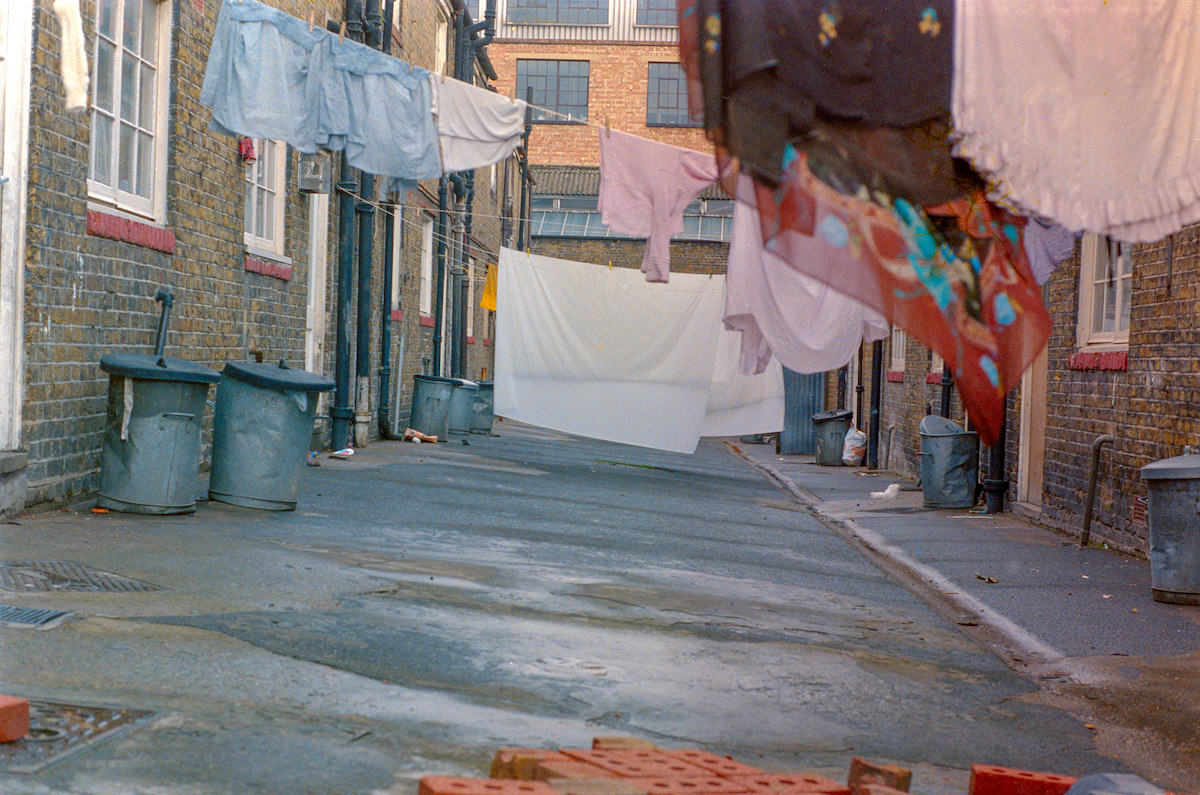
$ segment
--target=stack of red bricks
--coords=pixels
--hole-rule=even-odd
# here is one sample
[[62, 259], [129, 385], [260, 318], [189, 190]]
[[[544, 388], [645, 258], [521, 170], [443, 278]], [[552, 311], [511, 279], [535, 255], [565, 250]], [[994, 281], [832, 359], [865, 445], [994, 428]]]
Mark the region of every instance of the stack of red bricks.
[[[771, 773], [721, 755], [695, 749], [667, 750], [633, 737], [596, 737], [592, 749], [562, 749], [502, 748], [495, 754], [489, 779], [426, 777], [420, 781], [419, 795], [901, 795], [908, 792], [911, 782], [910, 769], [853, 758], [845, 785], [812, 772]], [[1072, 777], [975, 764], [971, 772], [970, 795], [1064, 795], [1076, 779]]]

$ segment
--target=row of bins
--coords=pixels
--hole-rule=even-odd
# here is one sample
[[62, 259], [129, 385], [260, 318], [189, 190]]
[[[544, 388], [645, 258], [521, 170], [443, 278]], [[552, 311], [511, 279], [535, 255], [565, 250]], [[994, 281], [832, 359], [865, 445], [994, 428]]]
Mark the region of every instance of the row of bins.
[[106, 426], [102, 446], [100, 507], [141, 514], [174, 514], [195, 511], [202, 420], [210, 385], [219, 383], [214, 419], [214, 431], [209, 498], [232, 504], [269, 510], [291, 510], [296, 507], [302, 470], [312, 432], [318, 394], [335, 388], [332, 379], [289, 367], [284, 363], [228, 362], [222, 373], [191, 361], [155, 355], [123, 353], [102, 356], [101, 367], [110, 377]]
[[418, 431], [444, 439], [450, 434], [490, 433], [493, 422], [493, 382], [418, 374], [414, 378], [413, 403], [409, 426]]

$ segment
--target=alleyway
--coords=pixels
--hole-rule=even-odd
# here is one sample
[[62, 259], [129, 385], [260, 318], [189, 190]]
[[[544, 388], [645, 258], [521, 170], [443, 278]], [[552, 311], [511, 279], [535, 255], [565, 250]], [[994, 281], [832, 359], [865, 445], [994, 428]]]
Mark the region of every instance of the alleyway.
[[500, 423], [499, 435], [434, 446], [381, 443], [306, 471], [306, 492], [295, 514], [271, 514], [204, 503], [193, 517], [155, 518], [68, 511], [22, 517], [0, 527], [6, 561], [69, 560], [159, 587], [135, 593], [0, 593], [3, 603], [75, 612], [47, 630], [0, 628], [4, 691], [43, 701], [152, 711], [135, 726], [32, 774], [2, 774], [4, 792], [414, 792], [418, 776], [431, 773], [482, 775], [496, 746], [586, 746], [595, 734], [635, 734], [666, 746], [707, 747], [768, 769], [811, 769], [843, 776], [854, 754], [914, 764], [914, 792], [965, 792], [967, 766], [981, 761], [1070, 773], [1126, 769], [1126, 763], [1100, 754], [1084, 721], [1038, 696], [1038, 687], [926, 606], [723, 444], [708, 441], [691, 457], [575, 439]]

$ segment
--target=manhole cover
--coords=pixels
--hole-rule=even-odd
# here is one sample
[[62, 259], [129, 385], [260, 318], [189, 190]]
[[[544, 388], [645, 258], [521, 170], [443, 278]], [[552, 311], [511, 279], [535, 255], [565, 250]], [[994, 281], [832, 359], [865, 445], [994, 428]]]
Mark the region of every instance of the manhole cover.
[[0, 605], [0, 623], [30, 627], [48, 627], [64, 617], [71, 615], [70, 611], [64, 611], [40, 608], [28, 608], [6, 605]]
[[161, 590], [158, 586], [96, 569], [71, 561], [2, 561], [0, 565], [0, 588], [19, 592], [42, 591], [139, 592]]
[[10, 773], [33, 773], [42, 768], [113, 734], [117, 731], [143, 721], [153, 713], [149, 711], [66, 705], [57, 703], [30, 701], [31, 732], [24, 738], [10, 743], [0, 744], [0, 765]]

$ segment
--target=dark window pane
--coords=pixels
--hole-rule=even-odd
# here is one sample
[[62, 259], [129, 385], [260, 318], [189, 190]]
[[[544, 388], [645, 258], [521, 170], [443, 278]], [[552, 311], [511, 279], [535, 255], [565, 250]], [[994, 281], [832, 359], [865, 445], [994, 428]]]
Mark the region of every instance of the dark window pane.
[[677, 24], [677, 13], [675, 0], [638, 0], [637, 6], [636, 25], [668, 25], [672, 26]]
[[699, 126], [688, 119], [686, 80], [682, 69], [678, 63], [649, 63], [647, 98], [647, 126]]
[[508, 21], [512, 23], [604, 25], [608, 23], [608, 0], [510, 0], [508, 4]]
[[587, 117], [589, 61], [566, 61], [518, 59], [517, 64], [517, 98], [526, 98], [528, 89], [532, 89], [531, 101], [535, 107], [532, 112], [532, 120], [553, 123], [568, 123], [573, 120], [586, 121]]

